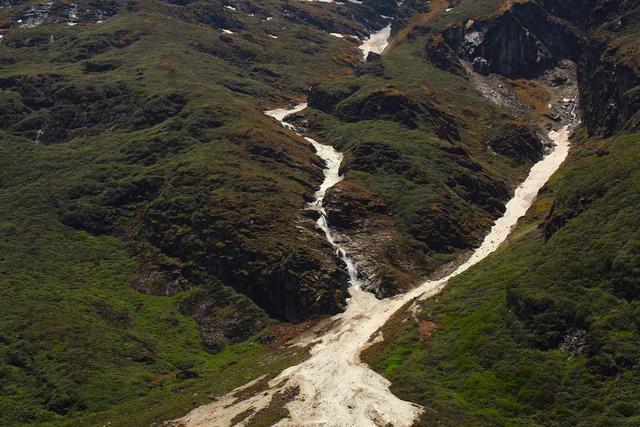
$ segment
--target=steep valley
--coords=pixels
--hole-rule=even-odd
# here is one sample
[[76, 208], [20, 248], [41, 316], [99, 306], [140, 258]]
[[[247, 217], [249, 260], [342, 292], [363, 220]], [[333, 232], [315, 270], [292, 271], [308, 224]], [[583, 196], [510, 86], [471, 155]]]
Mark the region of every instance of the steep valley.
[[[170, 0], [54, 1], [0, 0], [0, 409], [0, 425], [413, 425], [635, 425], [638, 408], [637, 241], [635, 161], [640, 119], [639, 2], [632, 0], [465, 0], [332, 2], [279, 0]], [[567, 163], [545, 183], [568, 154]]]

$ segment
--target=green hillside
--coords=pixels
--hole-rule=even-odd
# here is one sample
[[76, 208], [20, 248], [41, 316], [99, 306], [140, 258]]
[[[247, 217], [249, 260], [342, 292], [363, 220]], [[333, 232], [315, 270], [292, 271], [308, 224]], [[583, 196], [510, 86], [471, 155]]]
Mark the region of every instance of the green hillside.
[[400, 397], [425, 405], [425, 412], [419, 425], [636, 425], [640, 422], [639, 387], [640, 340], [639, 307], [638, 215], [640, 182], [636, 160], [640, 151], [637, 116], [638, 51], [637, 34], [638, 5], [633, 2], [604, 2], [593, 2], [586, 16], [576, 17], [559, 9], [586, 31], [588, 45], [577, 70], [584, 112], [583, 126], [573, 135], [571, 156], [542, 191], [535, 203], [504, 246], [482, 263], [452, 280], [443, 292], [420, 306], [415, 317], [405, 310], [384, 328], [385, 342], [369, 349], [364, 359], [393, 382], [392, 391]]
[[[354, 74], [361, 66], [359, 41], [351, 37], [337, 38], [331, 32], [363, 37], [387, 24], [389, 15], [408, 17], [427, 8], [418, 2], [339, 5], [313, 2], [265, 1], [222, 2], [141, 0], [57, 2], [5, 1], [0, 9], [0, 225], [1, 240], [0, 309], [0, 425], [110, 422], [122, 425], [139, 425], [170, 418], [260, 375], [276, 373], [298, 356], [279, 347], [291, 323], [341, 311], [346, 300], [347, 274], [304, 207], [322, 179], [322, 167], [311, 146], [264, 115], [262, 110], [303, 100], [312, 85]], [[424, 172], [436, 161], [460, 169], [425, 115], [414, 131], [386, 120], [370, 121], [371, 131], [398, 135], [396, 149]], [[403, 201], [392, 199], [401, 179], [386, 188], [387, 171], [370, 172], [360, 177], [354, 169], [352, 182], [378, 195], [397, 212], [399, 242], [410, 247], [409, 255], [425, 259], [411, 275], [430, 271], [453, 256], [444, 234], [445, 255], [407, 239], [407, 221], [416, 215], [415, 207], [401, 213]], [[501, 188], [488, 212], [453, 192], [438, 195], [435, 187], [418, 188], [412, 198], [437, 197], [440, 204], [473, 209], [478, 222], [458, 246], [469, 247], [486, 227], [506, 196], [516, 170], [506, 162], [495, 162], [486, 178]], [[390, 70], [384, 81], [419, 92], [432, 82], [411, 83], [423, 68], [403, 69], [397, 65], [401, 60], [428, 64], [410, 43], [388, 61]], [[363, 134], [360, 123], [351, 129], [327, 116], [316, 120], [341, 149], [349, 132]], [[479, 106], [486, 121], [503, 114], [471, 92], [464, 99]], [[464, 135], [480, 162], [486, 161], [480, 135]], [[465, 81], [432, 71], [453, 90], [468, 92]], [[419, 151], [400, 139], [429, 140]], [[382, 79], [371, 77], [371, 87], [379, 87]], [[452, 131], [463, 124], [450, 123]]]
[[[639, 175], [634, 160], [638, 154], [640, 135], [633, 134], [605, 140], [589, 139], [583, 134], [574, 139], [574, 150], [568, 163], [553, 179], [517, 230], [508, 245], [469, 272], [453, 280], [444, 292], [421, 307], [416, 322], [401, 323], [401, 316], [385, 329], [385, 345], [371, 350], [366, 359], [393, 381], [392, 390], [400, 396], [424, 404], [427, 409], [423, 421], [424, 425], [464, 423], [522, 425], [633, 425], [638, 422], [638, 347], [640, 336], [637, 321], [638, 263], [636, 257], [639, 226], [637, 216]], [[558, 217], [559, 206], [570, 206], [571, 218], [549, 237], [551, 220]], [[423, 333], [425, 329], [434, 329], [431, 335]]]
[[[473, 249], [501, 213], [515, 186], [544, 152], [541, 137], [562, 118], [546, 108], [574, 85], [572, 65], [537, 80], [517, 72], [539, 55], [540, 75], [567, 59], [576, 60], [584, 123], [574, 139], [574, 151], [507, 246], [420, 309], [419, 320], [401, 323], [402, 315], [385, 328], [386, 341], [372, 349], [366, 359], [392, 380], [397, 395], [427, 406], [423, 424], [444, 423], [637, 423], [637, 239], [635, 167], [638, 123], [637, 1], [528, 1], [468, 0], [329, 2], [281, 0], [156, 0], [62, 1], [0, 0], [0, 425], [147, 425], [174, 418], [264, 374], [268, 379], [307, 355], [304, 350], [284, 345], [319, 320], [343, 311], [348, 294], [347, 270], [307, 208], [323, 178], [323, 165], [310, 144], [262, 112], [308, 100], [309, 108], [292, 118], [299, 129], [344, 153], [343, 181], [329, 190], [325, 202], [329, 221], [379, 298], [401, 292]], [[504, 81], [483, 76], [494, 88], [515, 91], [507, 103], [495, 103], [466, 72], [458, 59], [483, 72], [514, 71]], [[358, 47], [363, 39], [392, 22], [391, 44], [382, 56], [372, 54], [364, 62]], [[468, 50], [464, 31], [487, 31], [487, 44]], [[474, 54], [487, 55], [485, 70]]]

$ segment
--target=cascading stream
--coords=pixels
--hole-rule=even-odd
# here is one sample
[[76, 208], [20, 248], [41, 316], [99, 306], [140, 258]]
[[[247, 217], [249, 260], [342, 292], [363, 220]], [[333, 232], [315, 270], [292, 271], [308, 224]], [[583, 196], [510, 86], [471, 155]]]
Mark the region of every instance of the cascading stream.
[[[328, 242], [333, 246], [337, 254], [345, 264], [349, 275], [349, 283], [351, 287], [361, 288], [362, 282], [356, 264], [346, 251], [335, 239], [329, 226], [327, 214], [323, 204], [327, 190], [344, 179], [338, 172], [343, 158], [342, 154], [329, 145], [322, 144], [311, 138], [305, 136], [304, 139], [313, 145], [318, 156], [325, 162], [324, 179], [319, 189], [315, 194], [315, 200], [309, 206], [320, 214], [316, 224], [324, 233]], [[371, 34], [359, 47], [363, 54], [364, 61], [370, 52], [381, 54], [388, 45], [388, 40], [391, 33], [391, 23], [389, 25], [378, 31]], [[277, 109], [265, 111], [265, 114], [279, 121], [284, 127], [293, 131], [302, 136], [294, 126], [284, 121], [287, 116], [300, 112], [307, 107], [307, 103], [301, 103], [290, 109]]]
[[[343, 159], [343, 154], [339, 152], [329, 145], [322, 144], [313, 139], [308, 137], [304, 137], [306, 141], [312, 144], [316, 151], [316, 154], [325, 162], [325, 166], [323, 170], [324, 179], [320, 187], [316, 192], [314, 197], [314, 201], [310, 203], [309, 207], [318, 212], [317, 226], [323, 231], [327, 240], [336, 251], [336, 253], [345, 264], [348, 272], [350, 286], [360, 288], [362, 284], [356, 264], [349, 256], [344, 248], [338, 243], [337, 243], [329, 226], [327, 213], [324, 207], [324, 199], [327, 191], [345, 178], [339, 174], [339, 169]], [[299, 131], [292, 125], [285, 122], [286, 117], [290, 115], [301, 111], [307, 107], [307, 103], [302, 103], [290, 109], [278, 109], [265, 111], [265, 114], [276, 119], [285, 127], [301, 135]]]

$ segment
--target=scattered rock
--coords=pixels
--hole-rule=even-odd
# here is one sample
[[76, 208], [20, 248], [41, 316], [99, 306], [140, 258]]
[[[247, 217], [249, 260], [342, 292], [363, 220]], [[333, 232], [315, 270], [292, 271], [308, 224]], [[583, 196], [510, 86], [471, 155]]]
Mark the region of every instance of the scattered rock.
[[559, 347], [560, 350], [573, 356], [578, 356], [582, 354], [586, 348], [587, 344], [588, 335], [586, 330], [582, 329], [577, 329], [579, 330], [574, 330], [567, 334], [563, 339]]

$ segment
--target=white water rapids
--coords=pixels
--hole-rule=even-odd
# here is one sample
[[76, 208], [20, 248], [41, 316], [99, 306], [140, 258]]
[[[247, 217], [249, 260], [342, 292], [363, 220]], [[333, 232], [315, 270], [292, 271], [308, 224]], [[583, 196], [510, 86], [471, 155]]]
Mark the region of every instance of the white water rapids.
[[[333, 317], [334, 323], [330, 330], [315, 339], [301, 340], [298, 345], [310, 345], [310, 357], [301, 363], [284, 370], [280, 375], [268, 382], [268, 388], [249, 396], [237, 397], [243, 390], [247, 390], [254, 382], [237, 389], [214, 402], [195, 409], [174, 424], [190, 426], [230, 426], [234, 418], [251, 411], [257, 412], [270, 404], [274, 396], [292, 388], [300, 390], [298, 395], [285, 405], [291, 415], [275, 425], [280, 426], [410, 426], [422, 412], [421, 406], [396, 398], [389, 390], [390, 382], [360, 361], [360, 354], [369, 344], [373, 336], [397, 310], [412, 300], [428, 298], [441, 290], [449, 279], [462, 273], [495, 251], [507, 237], [516, 223], [527, 211], [540, 189], [563, 162], [569, 151], [569, 127], [548, 134], [555, 144], [554, 150], [532, 168], [526, 180], [517, 188], [513, 197], [508, 203], [504, 215], [495, 224], [480, 246], [467, 261], [445, 278], [426, 282], [406, 294], [382, 300], [352, 285], [346, 311]], [[332, 148], [308, 139], [327, 163], [324, 186], [316, 193], [317, 208], [322, 212], [322, 200], [327, 189], [342, 179], [337, 172], [342, 155]], [[291, 110], [275, 110], [268, 113], [281, 122], [287, 115], [305, 108], [301, 105]], [[331, 230], [325, 222], [320, 225], [331, 242]], [[249, 425], [252, 420], [249, 416], [235, 425]]]
[[[329, 145], [324, 145], [309, 137], [304, 137], [306, 141], [312, 144], [316, 151], [316, 153], [325, 163], [325, 168], [323, 169], [324, 179], [318, 191], [316, 191], [314, 201], [310, 204], [310, 208], [318, 212], [319, 216], [317, 223], [318, 227], [323, 231], [327, 240], [332, 246], [345, 264], [350, 278], [349, 282], [352, 287], [360, 287], [361, 283], [358, 277], [358, 272], [356, 264], [348, 255], [343, 247], [336, 242], [328, 223], [326, 210], [324, 208], [323, 202], [327, 190], [343, 180], [343, 176], [339, 175], [339, 169], [344, 155]], [[295, 127], [283, 121], [287, 116], [301, 111], [307, 107], [307, 103], [302, 103], [290, 109], [278, 109], [265, 111], [265, 114], [276, 119], [285, 127], [293, 131], [296, 131]]]

